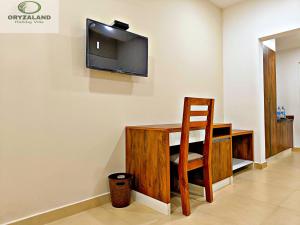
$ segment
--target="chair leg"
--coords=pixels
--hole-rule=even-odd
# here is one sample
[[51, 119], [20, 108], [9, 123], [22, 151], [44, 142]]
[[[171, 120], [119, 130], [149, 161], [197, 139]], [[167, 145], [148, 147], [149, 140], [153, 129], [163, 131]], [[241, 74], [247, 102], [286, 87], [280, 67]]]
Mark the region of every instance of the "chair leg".
[[209, 167], [205, 167], [203, 168], [204, 176], [204, 182], [206, 198], [206, 201], [210, 203], [213, 202], [213, 198], [212, 181], [212, 173], [210, 168]]
[[190, 207], [189, 191], [188, 182], [188, 177], [187, 172], [185, 173], [181, 172], [183, 171], [178, 171], [179, 179], [180, 190], [181, 196], [182, 212], [185, 216], [189, 216], [191, 212]]

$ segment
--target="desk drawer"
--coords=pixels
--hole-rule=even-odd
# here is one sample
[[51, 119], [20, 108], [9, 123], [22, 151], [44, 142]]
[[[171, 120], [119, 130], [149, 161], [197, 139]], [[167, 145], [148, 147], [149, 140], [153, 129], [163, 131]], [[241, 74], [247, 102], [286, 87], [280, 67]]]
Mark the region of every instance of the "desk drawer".
[[231, 176], [232, 176], [232, 153], [231, 142], [231, 138], [224, 138], [220, 139], [217, 139], [213, 141], [212, 152], [212, 171], [213, 183], [215, 183]]

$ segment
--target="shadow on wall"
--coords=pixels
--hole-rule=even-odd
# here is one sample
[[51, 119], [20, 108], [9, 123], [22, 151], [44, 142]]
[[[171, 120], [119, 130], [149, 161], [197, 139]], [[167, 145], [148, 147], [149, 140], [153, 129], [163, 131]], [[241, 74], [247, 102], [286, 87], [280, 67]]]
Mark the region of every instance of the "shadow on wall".
[[129, 95], [148, 96], [152, 96], [154, 87], [154, 64], [152, 58], [149, 58], [149, 68], [148, 77], [142, 77], [129, 75], [98, 70], [88, 69], [89, 73], [89, 88], [90, 92], [95, 93], [113, 94], [120, 95]]
[[[95, 173], [95, 179], [98, 180], [98, 184], [95, 188], [94, 194], [96, 195], [103, 192], [103, 187], [105, 186], [107, 191], [108, 189], [109, 191], [108, 175], [118, 172], [125, 172], [126, 168], [126, 164], [125, 159], [126, 161], [125, 154], [125, 126], [121, 134], [115, 147], [111, 153], [110, 158], [109, 158], [107, 163], [104, 168], [103, 173], [102, 175], [98, 173]], [[103, 186], [103, 182], [104, 180], [105, 184]]]
[[95, 93], [104, 93], [113, 94], [126, 95], [130, 95], [133, 93], [134, 83], [132, 76], [121, 74], [103, 71], [93, 70], [94, 69], [89, 69], [89, 88], [90, 92]]

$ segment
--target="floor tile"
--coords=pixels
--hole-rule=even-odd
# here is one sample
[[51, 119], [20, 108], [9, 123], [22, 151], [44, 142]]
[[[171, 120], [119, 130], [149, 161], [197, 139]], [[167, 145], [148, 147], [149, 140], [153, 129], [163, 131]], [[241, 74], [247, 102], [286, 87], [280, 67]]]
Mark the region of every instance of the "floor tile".
[[130, 225], [124, 221], [120, 218], [117, 217], [113, 214], [99, 207], [97, 207], [75, 215], [65, 218], [48, 224], [51, 225]]
[[268, 204], [264, 202], [245, 197], [240, 196], [233, 194], [229, 194], [225, 197], [220, 199], [219, 200], [207, 205], [208, 206], [203, 205], [199, 206], [195, 211], [196, 213], [203, 212], [215, 216], [223, 218], [230, 221], [235, 224], [244, 225], [258, 225], [266, 219], [276, 208], [275, 206]]
[[242, 179], [249, 180], [252, 182], [259, 182], [274, 185], [284, 187], [282, 188], [287, 187], [295, 190], [300, 189], [300, 180], [298, 176], [286, 175], [282, 173], [277, 172], [273, 170], [268, 170], [268, 168], [267, 168], [263, 170], [256, 170], [248, 171], [244, 173], [242, 173], [235, 177], [235, 181], [239, 181], [239, 179]]
[[299, 213], [292, 210], [287, 209], [283, 208], [278, 208], [275, 212], [270, 215], [261, 225], [300, 225], [300, 215]]
[[280, 206], [285, 208], [298, 211], [300, 214], [300, 190], [298, 191], [296, 191], [290, 194], [287, 199], [280, 204]]
[[112, 204], [106, 204], [100, 207], [101, 208], [106, 210], [113, 215], [123, 221], [132, 225], [138, 225], [151, 224], [156, 222], [164, 217], [164, 215], [156, 211], [141, 204], [135, 203], [134, 203], [129, 206], [124, 208], [115, 208], [110, 205]]
[[300, 225], [300, 152], [291, 152], [271, 160], [268, 164], [267, 168], [263, 170], [248, 169], [240, 172], [234, 175], [234, 183], [214, 193], [214, 202], [210, 204], [206, 202], [201, 189], [192, 189], [190, 195], [191, 208], [192, 214], [187, 217], [182, 215], [180, 194], [172, 194], [172, 214], [168, 216], [162, 214], [141, 204], [134, 202], [128, 207], [120, 209], [113, 208], [109, 203], [96, 208], [53, 222], [47, 225], [296, 225]]

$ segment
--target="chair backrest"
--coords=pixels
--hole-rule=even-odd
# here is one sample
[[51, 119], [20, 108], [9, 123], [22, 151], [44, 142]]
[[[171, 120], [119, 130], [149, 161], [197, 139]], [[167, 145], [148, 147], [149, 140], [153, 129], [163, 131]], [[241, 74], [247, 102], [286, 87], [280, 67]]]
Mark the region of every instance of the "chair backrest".
[[189, 97], [185, 97], [184, 102], [183, 118], [182, 125], [181, 140], [180, 147], [179, 164], [184, 167], [187, 167], [189, 147], [189, 133], [191, 129], [201, 130], [205, 130], [205, 136], [203, 153], [203, 157], [204, 165], [210, 164], [211, 160], [212, 138], [213, 125], [214, 107], [214, 99], [194, 98]]

